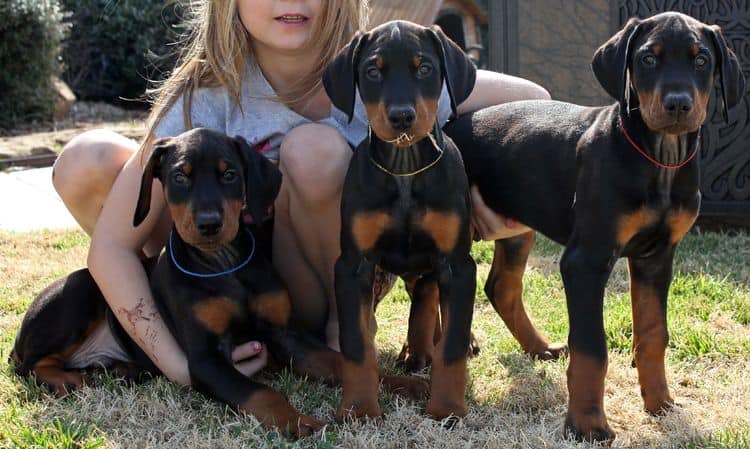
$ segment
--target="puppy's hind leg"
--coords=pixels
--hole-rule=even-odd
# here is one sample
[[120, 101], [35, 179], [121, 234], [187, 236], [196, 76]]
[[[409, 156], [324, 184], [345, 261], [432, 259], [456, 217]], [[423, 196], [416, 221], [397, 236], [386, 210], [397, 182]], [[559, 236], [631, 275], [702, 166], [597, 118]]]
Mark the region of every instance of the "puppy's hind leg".
[[522, 301], [523, 285], [522, 281], [528, 257], [535, 240], [535, 232], [529, 232], [513, 238], [496, 241], [493, 263], [485, 287], [485, 292], [493, 306], [501, 317], [512, 334], [521, 345], [524, 351], [536, 358], [543, 360], [549, 360], [556, 359], [567, 352], [567, 345], [560, 343], [549, 343], [535, 328], [526, 312]]

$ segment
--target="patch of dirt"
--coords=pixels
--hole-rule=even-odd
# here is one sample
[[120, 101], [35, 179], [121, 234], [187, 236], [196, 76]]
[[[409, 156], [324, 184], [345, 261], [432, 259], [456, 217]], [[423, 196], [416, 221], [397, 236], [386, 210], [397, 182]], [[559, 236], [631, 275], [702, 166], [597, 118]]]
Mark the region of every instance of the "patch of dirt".
[[75, 103], [66, 117], [51, 124], [41, 125], [32, 125], [15, 130], [12, 135], [0, 137], [0, 160], [6, 159], [45, 155], [60, 152], [65, 144], [75, 136], [87, 130], [99, 128], [110, 129], [132, 139], [139, 140], [145, 135], [145, 122], [148, 112], [144, 110], [128, 110], [105, 103], [80, 101]]

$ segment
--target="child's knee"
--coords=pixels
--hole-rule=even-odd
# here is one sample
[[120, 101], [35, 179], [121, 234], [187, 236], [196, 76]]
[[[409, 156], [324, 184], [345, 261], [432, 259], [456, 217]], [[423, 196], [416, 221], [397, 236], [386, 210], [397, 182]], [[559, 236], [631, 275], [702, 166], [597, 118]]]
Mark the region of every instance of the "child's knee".
[[287, 134], [281, 145], [280, 152], [280, 167], [284, 175], [284, 181], [290, 184], [296, 191], [307, 196], [312, 200], [323, 200], [339, 193], [351, 156], [351, 149], [346, 141], [336, 129], [325, 125], [313, 124], [298, 126]]
[[102, 187], [109, 188], [124, 164], [137, 149], [138, 145], [133, 141], [125, 138], [113, 132], [104, 130], [95, 130], [85, 132], [75, 137], [67, 143], [55, 162], [53, 169], [53, 185], [63, 199], [81, 194], [94, 193]]

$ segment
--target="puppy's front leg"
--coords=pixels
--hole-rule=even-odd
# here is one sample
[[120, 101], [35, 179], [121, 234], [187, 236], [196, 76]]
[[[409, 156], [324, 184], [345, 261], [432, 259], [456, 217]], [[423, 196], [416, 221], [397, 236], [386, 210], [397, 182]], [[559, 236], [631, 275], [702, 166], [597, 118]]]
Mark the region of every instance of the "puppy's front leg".
[[672, 276], [672, 264], [675, 246], [670, 246], [647, 258], [628, 258], [631, 289], [631, 299], [633, 314], [633, 354], [645, 407], [650, 414], [662, 414], [675, 404], [670, 395], [666, 380], [664, 359], [669, 337], [667, 326], [667, 298]]
[[325, 424], [312, 417], [303, 415], [293, 408], [281, 394], [269, 387], [251, 380], [239, 372], [226, 357], [217, 350], [219, 346], [218, 340], [214, 334], [194, 328], [187, 335], [188, 362], [192, 385], [205, 394], [253, 415], [268, 428], [276, 428], [282, 431], [288, 430], [294, 438], [310, 435]]
[[603, 317], [603, 298], [605, 286], [614, 264], [617, 259], [616, 244], [609, 244], [598, 239], [590, 233], [584, 237], [579, 232], [575, 231], [562, 257], [560, 265], [566, 295], [570, 327], [568, 343], [570, 350], [570, 361], [567, 373], [568, 380], [569, 404], [565, 425], [566, 429], [578, 439], [605, 441], [614, 439], [615, 434], [608, 424], [603, 406], [604, 382], [607, 369], [607, 351]]
[[378, 384], [379, 378], [373, 336], [369, 331], [373, 314], [373, 298], [374, 264], [363, 257], [342, 255], [336, 262], [335, 271], [335, 289], [340, 331], [339, 336], [343, 359], [341, 370], [341, 377], [343, 388], [343, 397], [337, 415], [337, 420], [342, 421], [347, 418], [378, 417], [382, 414], [378, 402]]
[[451, 415], [461, 417], [467, 413], [467, 406], [465, 398], [467, 349], [471, 339], [471, 327], [476, 281], [476, 266], [472, 258], [468, 255], [450, 263], [446, 260], [438, 269], [438, 284], [443, 328], [442, 337], [435, 349], [432, 367], [430, 400], [427, 405], [427, 413], [436, 419], [441, 420]]

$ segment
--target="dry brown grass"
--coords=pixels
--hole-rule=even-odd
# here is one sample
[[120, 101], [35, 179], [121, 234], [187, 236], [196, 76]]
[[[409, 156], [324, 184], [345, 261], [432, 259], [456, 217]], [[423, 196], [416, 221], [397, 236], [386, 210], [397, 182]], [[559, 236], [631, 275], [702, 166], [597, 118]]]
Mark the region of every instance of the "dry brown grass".
[[[332, 425], [307, 440], [291, 442], [263, 431], [253, 418], [240, 415], [188, 389], [178, 388], [163, 378], [135, 387], [101, 375], [97, 387], [88, 387], [59, 401], [12, 375], [5, 361], [24, 308], [35, 294], [54, 277], [84, 264], [87, 240], [78, 233], [66, 233], [0, 234], [0, 270], [5, 281], [0, 296], [0, 447], [16, 447], [199, 448], [294, 447], [397, 448], [590, 448], [595, 446], [565, 439], [561, 428], [567, 399], [565, 380], [566, 361], [536, 363], [521, 353], [487, 302], [477, 303], [474, 328], [482, 346], [482, 353], [470, 362], [470, 413], [451, 431], [423, 415], [424, 403], [406, 401], [383, 393], [382, 405], [386, 416], [382, 421]], [[701, 357], [683, 357], [679, 349], [669, 349], [668, 384], [680, 407], [663, 417], [651, 417], [643, 412], [636, 375], [626, 350], [611, 349], [604, 402], [611, 426], [619, 433], [613, 447], [634, 448], [750, 448], [750, 354], [720, 347]], [[559, 303], [562, 294], [555, 286], [555, 254], [542, 254], [531, 261], [527, 284], [531, 307], [546, 332], [559, 338], [566, 311], [561, 307], [541, 317], [545, 302]], [[304, 411], [332, 422], [341, 394], [340, 390], [282, 372], [263, 375]], [[406, 304], [398, 290], [380, 308], [378, 341], [382, 362], [390, 372], [405, 331]], [[729, 313], [718, 309], [709, 312], [712, 334], [750, 340], [750, 325], [739, 323]], [[750, 286], [745, 276], [747, 259], [738, 262], [732, 287], [750, 299]], [[619, 270], [609, 288], [614, 297], [627, 291], [624, 274]], [[745, 236], [734, 244], [746, 245], [750, 239]]]

